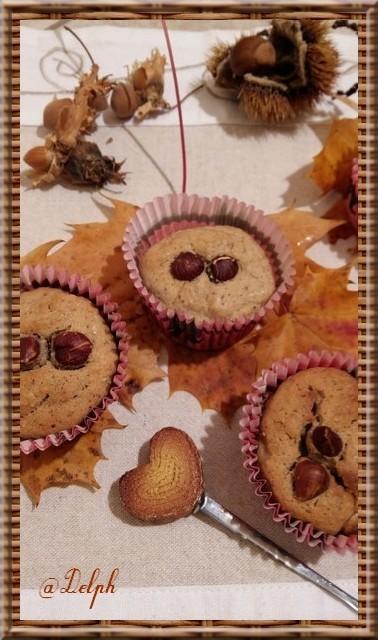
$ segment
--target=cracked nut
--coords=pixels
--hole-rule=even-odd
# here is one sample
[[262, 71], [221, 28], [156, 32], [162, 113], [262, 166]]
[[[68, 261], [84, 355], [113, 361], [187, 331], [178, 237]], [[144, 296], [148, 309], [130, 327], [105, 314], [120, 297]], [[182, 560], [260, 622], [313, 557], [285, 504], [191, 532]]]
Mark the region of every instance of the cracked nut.
[[301, 501], [307, 501], [312, 499], [323, 493], [329, 487], [329, 473], [323, 465], [309, 459], [302, 459], [295, 466], [293, 477], [293, 489], [296, 498]]
[[261, 68], [274, 66], [277, 58], [275, 49], [271, 42], [260, 36], [249, 36], [239, 40], [231, 50], [230, 55], [230, 65], [233, 72], [236, 76], [242, 76], [249, 72], [253, 72]]
[[133, 116], [133, 115], [140, 104], [140, 99], [132, 84], [128, 82], [129, 83], [118, 83], [114, 88], [111, 97], [111, 108], [119, 119], [127, 119]]
[[22, 335], [20, 341], [20, 358], [21, 370], [27, 370], [35, 368], [45, 363], [47, 358], [47, 345], [45, 340], [36, 334]]
[[78, 369], [85, 365], [92, 350], [92, 343], [85, 335], [79, 332], [67, 331], [62, 331], [55, 334], [51, 340], [51, 360], [56, 367], [62, 369]]
[[237, 260], [231, 257], [227, 256], [220, 256], [213, 259], [206, 269], [207, 274], [210, 280], [215, 283], [224, 282], [233, 279], [236, 275], [239, 269]]
[[172, 276], [176, 279], [182, 281], [192, 281], [202, 273], [204, 269], [204, 262], [200, 255], [190, 252], [181, 252], [174, 260], [171, 264], [170, 269]]
[[339, 435], [333, 430], [326, 426], [317, 426], [313, 431], [311, 435], [313, 444], [320, 453], [327, 457], [334, 457], [338, 455], [341, 451], [343, 447], [343, 442]]

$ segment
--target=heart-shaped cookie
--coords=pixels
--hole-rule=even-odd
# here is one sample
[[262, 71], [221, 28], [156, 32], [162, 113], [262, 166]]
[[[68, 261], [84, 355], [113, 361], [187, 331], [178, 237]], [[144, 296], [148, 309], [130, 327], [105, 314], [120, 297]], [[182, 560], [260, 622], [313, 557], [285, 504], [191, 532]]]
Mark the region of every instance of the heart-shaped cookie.
[[125, 473], [120, 479], [119, 484], [120, 495], [123, 505], [130, 514], [138, 519], [149, 522], [168, 522], [186, 516], [192, 513], [204, 490], [204, 485], [201, 460], [196, 447], [191, 439], [185, 432], [173, 427], [166, 427], [155, 434], [150, 442], [150, 458], [149, 462]]

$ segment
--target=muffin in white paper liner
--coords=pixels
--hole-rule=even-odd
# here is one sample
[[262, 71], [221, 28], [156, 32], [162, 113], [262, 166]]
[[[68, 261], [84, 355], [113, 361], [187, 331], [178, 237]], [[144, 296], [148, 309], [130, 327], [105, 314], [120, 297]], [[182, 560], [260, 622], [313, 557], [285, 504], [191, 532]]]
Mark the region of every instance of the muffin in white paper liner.
[[331, 535], [314, 528], [312, 524], [304, 522], [286, 511], [273, 496], [269, 483], [263, 474], [257, 455], [259, 443], [260, 422], [262, 417], [265, 402], [278, 386], [282, 382], [299, 371], [315, 367], [331, 367], [344, 370], [350, 373], [356, 372], [357, 366], [357, 359], [351, 355], [338, 352], [317, 351], [311, 351], [307, 354], [299, 354], [295, 357], [276, 362], [268, 369], [263, 370], [261, 375], [252, 385], [251, 391], [247, 397], [248, 404], [243, 407], [243, 416], [240, 422], [241, 431], [239, 435], [242, 443], [242, 450], [244, 457], [244, 467], [249, 473], [249, 480], [254, 487], [256, 495], [262, 498], [264, 508], [270, 510], [274, 521], [283, 524], [285, 532], [294, 534], [298, 542], [306, 542], [312, 547], [318, 546], [322, 549], [333, 549], [339, 552], [343, 552], [348, 549], [356, 553], [358, 547], [357, 534], [346, 535], [342, 534]]
[[[277, 306], [282, 298], [292, 287], [295, 273], [294, 260], [286, 238], [271, 219], [253, 206], [227, 196], [210, 198], [184, 194], [175, 194], [156, 198], [142, 207], [132, 218], [126, 229], [122, 248], [130, 278], [145, 304], [155, 318], [163, 333], [175, 341], [197, 350], [213, 350], [225, 348], [240, 339], [262, 320], [267, 311]], [[264, 250], [269, 259], [275, 277], [276, 287], [272, 295], [259, 309], [247, 316], [243, 315], [232, 320], [226, 319], [200, 320], [185, 312], [168, 307], [151, 293], [144, 284], [139, 268], [139, 260], [147, 249], [178, 230], [206, 225], [221, 225], [223, 224], [238, 227], [251, 234]]]
[[25, 439], [20, 442], [21, 452], [29, 454], [36, 450], [44, 451], [51, 446], [58, 446], [67, 441], [71, 441], [81, 434], [88, 432], [91, 427], [98, 419], [109, 404], [116, 400], [125, 380], [127, 369], [128, 338], [126, 330], [126, 325], [118, 311], [118, 305], [112, 301], [110, 295], [104, 292], [99, 284], [91, 282], [77, 274], [71, 274], [64, 270], [51, 266], [46, 267], [42, 265], [31, 266], [25, 265], [21, 271], [21, 291], [26, 291], [40, 286], [58, 288], [69, 293], [86, 297], [98, 308], [99, 312], [111, 331], [117, 345], [118, 361], [108, 392], [102, 399], [98, 406], [92, 409], [80, 424], [74, 425], [70, 428], [46, 436], [33, 439]]

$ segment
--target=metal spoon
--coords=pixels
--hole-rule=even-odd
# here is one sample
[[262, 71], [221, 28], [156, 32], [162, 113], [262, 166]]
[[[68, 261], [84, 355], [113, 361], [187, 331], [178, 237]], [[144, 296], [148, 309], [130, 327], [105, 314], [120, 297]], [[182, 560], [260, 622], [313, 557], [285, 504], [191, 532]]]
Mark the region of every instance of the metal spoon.
[[209, 496], [204, 493], [194, 513], [201, 512], [228, 530], [238, 535], [243, 539], [247, 540], [262, 549], [276, 560], [282, 563], [289, 569], [335, 597], [351, 608], [353, 611], [358, 612], [358, 600], [318, 573], [297, 559], [289, 553], [258, 532], [249, 525], [238, 518], [224, 508]]

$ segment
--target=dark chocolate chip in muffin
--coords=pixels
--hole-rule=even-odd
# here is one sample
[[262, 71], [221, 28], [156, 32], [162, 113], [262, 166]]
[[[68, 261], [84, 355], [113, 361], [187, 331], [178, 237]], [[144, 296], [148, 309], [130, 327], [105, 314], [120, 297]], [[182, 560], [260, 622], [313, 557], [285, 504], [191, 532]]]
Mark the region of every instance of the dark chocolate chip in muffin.
[[36, 334], [32, 334], [21, 336], [20, 343], [20, 358], [21, 370], [27, 370], [41, 366], [46, 362], [47, 356], [47, 345], [45, 340]]
[[204, 261], [197, 253], [189, 252], [182, 252], [176, 256], [170, 267], [171, 273], [175, 279], [183, 281], [191, 281], [198, 277], [204, 271]]
[[92, 344], [88, 337], [79, 332], [67, 331], [62, 331], [55, 334], [51, 340], [51, 360], [53, 364], [59, 368], [66, 369], [75, 369], [80, 368], [85, 365], [92, 350]]
[[239, 269], [237, 260], [229, 256], [221, 256], [214, 258], [206, 268], [206, 272], [211, 282], [215, 283], [224, 282], [233, 279], [236, 275]]

